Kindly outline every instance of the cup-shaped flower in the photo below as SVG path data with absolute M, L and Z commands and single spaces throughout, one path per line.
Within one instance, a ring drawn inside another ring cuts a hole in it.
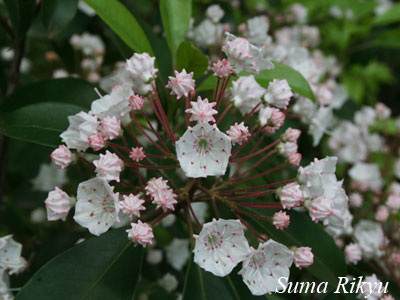
M 260 244 L 257 250 L 251 248 L 251 252 L 243 262 L 243 266 L 239 273 L 243 278 L 244 283 L 247 285 L 253 295 L 262 295 L 273 292 L 278 291 L 283 289 L 282 285 L 278 282 L 281 277 L 288 278 L 290 273 L 289 269 L 293 262 L 294 253 L 284 245 L 270 239 L 266 243 Z
M 244 260 L 249 253 L 250 249 L 247 241 L 244 235 L 243 227 L 239 220 L 226 220 L 222 219 L 216 220 L 215 219 L 211 222 L 204 224 L 200 233 L 196 238 L 196 241 L 194 251 L 194 262 L 196 263 L 202 268 L 212 273 L 217 276 L 223 277 L 230 273 L 237 264 Z
M 114 193 L 112 188 L 104 178 L 96 177 L 79 184 L 77 194 L 77 201 L 75 211 L 74 220 L 83 227 L 88 228 L 89 232 L 98 236 L 108 230 L 118 219 L 119 207 L 118 199 L 119 193 Z
M 225 174 L 228 164 L 232 146 L 230 138 L 219 130 L 215 125 L 213 126 L 206 123 L 200 123 L 193 127 L 189 127 L 181 138 L 176 143 L 176 150 L 178 159 L 181 167 L 187 177 L 194 178 L 221 175 Z
M 22 245 L 14 240 L 11 234 L 0 238 L 0 269 L 6 269 L 10 275 L 17 273 L 23 269 L 26 265 L 26 261 L 21 257 Z

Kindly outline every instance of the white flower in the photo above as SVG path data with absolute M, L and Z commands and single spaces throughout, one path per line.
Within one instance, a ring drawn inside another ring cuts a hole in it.
M 391 112 L 390 108 L 385 105 L 384 103 L 378 102 L 375 106 L 375 111 L 378 118 L 383 119 L 388 119 L 390 117 L 391 113 Z
M 79 184 L 77 194 L 77 200 L 75 210 L 74 220 L 83 227 L 88 228 L 89 232 L 97 236 L 107 231 L 118 219 L 119 208 L 118 199 L 118 193 L 114 194 L 113 190 L 104 178 L 96 177 Z
M 11 234 L 0 238 L 0 268 L 6 269 L 10 275 L 15 274 L 21 271 L 25 268 L 26 264 L 25 260 L 21 257 L 22 245 L 14 240 Z
M 239 273 L 243 278 L 243 282 L 247 285 L 253 295 L 261 295 L 282 290 L 283 288 L 279 283 L 279 279 L 283 277 L 288 278 L 290 273 L 289 269 L 293 262 L 294 253 L 284 245 L 270 239 L 266 243 L 260 244 L 257 250 L 251 248 L 251 252 L 243 262 L 242 267 Z
M 74 204 L 74 199 L 69 196 L 63 191 L 57 187 L 56 187 L 54 191 L 49 192 L 48 196 L 45 202 L 47 213 L 47 219 L 50 221 L 60 220 L 65 221 L 68 213 Z
M 146 262 L 153 265 L 157 265 L 157 264 L 161 263 L 163 257 L 163 253 L 162 250 L 156 249 L 150 249 L 147 253 L 146 258 Z
M 206 11 L 206 15 L 212 22 L 217 23 L 221 20 L 224 15 L 224 11 L 223 10 L 218 4 L 214 4 L 209 6 Z
M 156 73 L 158 70 L 154 66 L 155 57 L 150 57 L 149 53 L 144 53 L 140 54 L 136 53 L 126 62 L 126 69 L 128 73 L 131 80 L 130 82 L 133 86 L 134 90 L 141 95 L 145 95 L 153 90 L 151 84 L 156 77 Z
M 300 269 L 312 265 L 314 262 L 314 256 L 312 252 L 312 249 L 308 247 L 298 247 L 300 248 L 296 248 L 294 252 L 294 260 L 296 267 Z
M 67 181 L 66 169 L 60 169 L 50 162 L 49 164 L 41 164 L 40 167 L 39 172 L 36 177 L 32 181 L 34 191 L 35 190 L 46 192 L 50 191 L 57 186 L 63 186 Z
M 244 235 L 243 227 L 239 220 L 227 220 L 219 219 L 218 221 L 214 219 L 212 222 L 204 224 L 200 233 L 196 240 L 194 251 L 194 262 L 198 264 L 200 267 L 214 274 L 214 275 L 222 277 L 230 273 L 237 264 L 244 260 L 250 251 L 248 243 Z
M 380 249 L 385 243 L 385 237 L 380 223 L 375 222 L 367 220 L 362 220 L 354 227 L 354 237 L 361 249 L 365 258 L 368 259 L 381 257 L 385 253 Z
M 360 261 L 362 256 L 361 249 L 358 244 L 352 243 L 346 246 L 344 251 L 347 263 L 356 264 Z
M 187 177 L 194 178 L 221 175 L 225 174 L 229 160 L 232 145 L 229 137 L 220 131 L 216 126 L 212 126 L 207 123 L 200 123 L 193 127 L 189 127 L 181 138 L 176 143 L 176 150 L 179 162 L 182 169 Z
M 290 12 L 296 23 L 303 24 L 307 22 L 307 8 L 303 6 L 303 5 L 299 3 L 296 3 L 290 6 Z
M 328 217 L 333 213 L 332 207 L 333 205 L 333 201 L 329 198 L 323 195 L 314 199 L 307 208 L 308 208 L 312 220 L 316 222 L 324 220 Z
M 245 142 L 247 142 L 249 136 L 251 136 L 250 131 L 249 133 L 248 127 L 244 125 L 244 122 L 239 123 L 241 124 L 236 123 L 232 126 L 230 126 L 230 129 L 226 132 L 229 136 L 231 139 L 233 145 L 235 145 L 237 142 L 240 146 L 241 145 Z
M 390 194 L 388 198 L 386 204 L 386 206 L 390 208 L 392 211 L 397 212 L 400 208 L 400 195 L 398 194 Z
M 183 96 L 188 97 L 190 92 L 194 91 L 195 86 L 195 82 L 193 79 L 193 72 L 189 73 L 187 73 L 185 69 L 183 69 L 180 74 L 176 69 L 175 72 L 175 77 L 171 76 L 169 76 L 169 81 L 167 85 L 166 86 L 167 88 L 171 88 L 172 90 L 170 94 L 174 94 L 178 97 L 176 98 L 179 99 Z
M 336 237 L 342 234 L 351 234 L 353 229 L 351 225 L 353 217 L 348 209 L 348 198 L 343 188 L 337 188 L 335 194 L 332 198 L 332 213 L 329 217 L 324 220 L 324 225 L 326 226 L 326 230 L 331 236 Z
M 376 113 L 374 109 L 373 108 L 368 106 L 364 106 L 363 108 L 355 113 L 354 118 L 355 123 L 361 127 L 361 128 L 368 129 L 368 126 L 373 125 L 375 122 L 376 117 Z
M 265 89 L 260 86 L 255 80 L 253 75 L 248 76 L 242 76 L 238 78 L 238 80 L 232 82 L 232 86 L 231 91 L 234 104 L 240 111 L 243 115 L 251 112 L 251 110 L 261 101 L 261 97 L 265 94 Z
M 59 168 L 63 169 L 69 165 L 71 163 L 72 159 L 72 154 L 70 150 L 64 145 L 61 145 L 50 154 L 51 158 L 54 164 L 56 164 Z
M 225 44 L 222 49 L 227 56 L 229 61 L 232 66 L 233 70 L 236 74 L 240 73 L 242 71 L 246 71 L 252 73 L 258 73 L 265 69 L 271 69 L 275 67 L 270 60 L 266 57 L 262 50 L 251 44 L 247 39 L 243 38 L 239 38 L 227 32 Z
M 269 21 L 267 17 L 265 16 L 258 16 L 247 20 L 247 35 L 250 42 L 251 43 L 257 46 L 262 46 L 266 44 L 270 44 L 272 39 L 268 34 L 269 26 Z
M 174 206 L 178 201 L 174 199 L 178 196 L 172 191 L 167 184 L 167 180 L 163 180 L 161 176 L 160 178 L 152 178 L 147 184 L 145 188 L 146 194 L 151 196 L 152 203 L 157 205 L 156 209 L 161 207 L 165 213 L 168 210 L 175 210 Z
M 82 51 L 84 55 L 88 56 L 99 55 L 103 55 L 105 51 L 105 47 L 103 42 L 99 36 L 85 32 L 81 35 L 74 34 L 70 39 L 70 43 L 74 49 L 80 50 Z
M 297 152 L 298 148 L 297 142 L 280 142 L 277 147 L 279 153 L 284 156 L 287 157 L 288 157 L 292 154 Z
M 166 273 L 161 279 L 159 282 L 160 286 L 166 290 L 169 293 L 173 292 L 178 286 L 179 284 L 178 279 L 177 281 L 176 277 L 169 273 Z
M 388 218 L 390 213 L 388 208 L 386 206 L 382 205 L 377 208 L 375 216 L 375 220 L 379 222 L 383 222 L 387 221 Z
M 174 238 L 172 242 L 166 247 L 166 258 L 168 263 L 175 269 L 179 271 L 181 271 L 185 265 L 190 255 L 189 246 L 189 241 L 188 239 L 184 239 Z
M 378 165 L 377 164 L 369 163 L 358 162 L 350 169 L 348 173 L 351 178 L 357 183 L 361 186 L 366 189 L 373 190 L 379 190 L 382 186 L 383 183 L 382 180 Z
M 215 120 L 214 115 L 218 113 L 213 107 L 217 104 L 214 102 L 209 103 L 207 98 L 206 97 L 203 101 L 199 95 L 196 102 L 194 101 L 189 102 L 191 103 L 191 108 L 185 110 L 186 113 L 190 113 L 191 114 L 190 121 L 204 122 L 208 123 L 209 122 L 215 122 Z
M 122 164 L 123 164 L 121 160 L 117 155 L 106 150 L 106 154 L 100 154 L 100 159 L 98 160 L 93 161 L 93 165 L 94 164 L 96 168 L 96 172 L 97 176 L 103 177 L 108 181 L 112 181 L 114 180 L 118 182 L 120 181 L 120 173 L 122 169 Z
M 111 140 L 115 138 L 120 134 L 121 128 L 121 122 L 114 116 L 107 116 L 101 121 L 100 126 L 101 133 L 105 140 Z
M 317 111 L 313 116 L 310 125 L 309 130 L 309 134 L 311 134 L 313 138 L 313 146 L 317 146 L 330 125 L 332 124 L 333 118 L 332 108 L 328 107 L 320 107 Z
M 350 201 L 350 205 L 357 208 L 362 206 L 363 200 L 364 200 L 361 194 L 355 192 L 351 194 L 350 193 L 349 199 Z
M 214 45 L 218 45 L 222 42 L 223 26 L 220 24 L 214 24 L 211 20 L 207 19 L 205 19 L 194 29 L 193 34 L 193 39 L 196 45 L 206 48 Z
M 380 285 L 384 286 L 380 280 L 379 280 L 375 274 L 370 275 L 372 276 L 366 276 L 362 282 L 366 284 L 361 284 L 361 292 L 358 296 L 357 299 L 376 300 L 381 299 L 382 293 L 381 291 L 384 289 L 378 287 L 382 286 Z
M 69 126 L 67 130 L 63 132 L 60 136 L 66 144 L 69 149 L 75 149 L 78 151 L 85 151 L 89 146 L 88 138 L 93 135 L 97 133 L 98 120 L 97 120 L 96 116 L 91 115 L 82 111 L 72 116 L 68 116 Z
M 147 223 L 143 223 L 139 220 L 138 219 L 138 223 L 131 223 L 131 228 L 126 230 L 128 234 L 128 238 L 133 241 L 135 245 L 140 244 L 145 248 L 148 245 L 152 245 L 152 240 L 154 237 L 152 229 Z
M 267 90 L 265 95 L 264 96 L 265 101 L 271 105 L 281 109 L 286 109 L 291 97 L 293 96 L 293 94 L 289 85 L 287 81 L 286 80 L 282 80 L 274 79 L 274 80 L 270 82 Z
M 272 116 L 275 112 L 276 113 L 280 111 L 276 108 L 270 107 L 271 106 L 266 106 L 260 109 L 258 118 L 260 122 L 261 126 L 268 125 L 272 125 Z
M 123 195 L 124 200 L 119 202 L 119 205 L 121 212 L 127 215 L 132 219 L 133 216 L 140 217 L 140 211 L 147 209 L 142 205 L 146 202 L 140 198 L 140 195 L 136 195 L 130 194 L 128 195 Z
M 316 104 L 308 98 L 300 97 L 295 103 L 293 106 L 293 110 L 295 113 L 300 115 L 301 119 L 302 122 L 306 123 L 310 123 L 312 118 L 314 115 L 317 109 Z
M 279 198 L 281 202 L 283 208 L 288 209 L 295 207 L 297 207 L 301 205 L 303 197 L 302 194 L 300 187 L 297 183 L 291 183 L 286 185 L 282 188 L 277 191 L 277 195 Z

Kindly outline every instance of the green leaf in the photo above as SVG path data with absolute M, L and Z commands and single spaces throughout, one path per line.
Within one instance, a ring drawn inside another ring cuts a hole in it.
M 4 0 L 4 3 L 8 11 L 9 16 L 14 34 L 20 40 L 26 33 L 30 26 L 34 16 L 35 6 L 35 0 Z
M 153 56 L 153 51 L 147 38 L 144 32 L 135 18 L 124 5 L 117 0 L 84 0 L 87 4 L 93 8 L 104 22 L 109 25 L 114 32 L 133 50 L 137 52 L 146 52 Z
M 191 42 L 187 42 L 183 41 L 180 45 L 177 51 L 176 64 L 176 69 L 180 72 L 183 68 L 188 72 L 194 72 L 194 78 L 198 78 L 204 75 L 208 67 L 208 60 L 206 56 L 202 52 L 196 48 L 194 46 Z
M 279 79 L 281 80 L 286 79 L 293 91 L 311 100 L 315 101 L 314 95 L 306 79 L 297 71 L 285 64 L 279 63 L 274 61 L 274 69 L 261 71 L 259 75 L 255 75 L 255 78 L 258 83 L 265 88 L 267 88 L 270 81 L 274 79 Z
M 384 13 L 376 17 L 373 22 L 374 25 L 382 25 L 396 22 L 400 22 L 400 3 L 397 3 L 390 8 Z
M 162 21 L 168 45 L 173 55 L 176 53 L 179 46 L 184 40 L 185 36 L 189 30 L 190 22 L 192 11 L 192 0 L 160 0 L 160 9 Z
M 61 140 L 59 136 L 68 126 L 68 116 L 75 114 L 84 109 L 82 107 L 70 104 L 61 103 L 41 102 L 43 103 L 33 104 L 28 106 L 22 107 L 8 113 L 0 115 L 0 133 L 6 136 L 17 139 L 30 142 L 52 147 L 56 147 L 60 144 Z
M 41 18 L 43 22 L 47 28 L 49 37 L 52 38 L 64 30 L 67 25 L 71 22 L 74 17 L 76 13 L 77 9 L 78 0 L 67 0 L 69 1 L 61 0 L 42 0 L 41 7 Z
M 39 270 L 17 295 L 16 300 L 29 300 L 34 299 L 47 300 L 104 299 L 133 299 L 135 294 L 136 287 L 139 280 L 141 270 L 143 255 L 143 247 L 134 247 L 132 242 L 128 241 L 125 231 L 122 228 L 117 230 L 113 230 L 106 233 L 99 237 L 92 238 L 79 244 L 56 257 Z
M 289 212 L 290 218 L 290 226 L 284 230 L 277 230 L 270 222 L 253 219 L 247 221 L 256 228 L 263 231 L 271 238 L 288 246 L 306 246 L 312 248 L 314 256 L 314 264 L 306 269 L 308 271 L 321 281 L 327 281 L 332 288 L 337 286 L 339 276 L 346 276 L 347 270 L 343 252 L 335 244 L 331 236 L 328 235 L 322 227 L 312 221 L 308 215 L 293 211 Z M 258 211 L 252 210 L 253 214 Z
M 54 102 L 74 104 L 89 110 L 92 101 L 98 97 L 94 90 L 95 86 L 85 80 L 73 78 L 63 78 L 61 79 L 54 79 L 46 80 L 27 85 L 15 91 L 14 93 L 4 100 L 0 106 L 0 112 L 2 113 L 20 108 L 24 106 L 41 102 Z

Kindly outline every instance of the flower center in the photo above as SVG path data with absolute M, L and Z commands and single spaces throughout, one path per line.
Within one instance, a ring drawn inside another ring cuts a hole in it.
M 221 247 L 223 243 L 223 237 L 222 237 L 220 232 L 214 232 L 216 231 L 209 233 L 204 239 L 204 244 L 207 248 L 208 251 L 217 249 Z
M 250 260 L 249 266 L 254 269 L 258 269 L 263 267 L 263 266 L 266 262 L 266 258 L 264 254 L 265 253 L 255 253 Z
M 207 148 L 208 146 L 208 142 L 205 138 L 201 138 L 198 142 L 199 147 L 203 149 Z

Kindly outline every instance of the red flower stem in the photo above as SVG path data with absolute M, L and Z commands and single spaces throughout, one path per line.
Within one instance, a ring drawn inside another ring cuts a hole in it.
M 116 153 L 121 159 L 122 160 L 124 161 L 124 165 L 126 163 L 128 163 L 128 161 L 122 154 L 118 149 L 119 148 L 117 148 L 110 144 L 110 146 Z
M 239 214 L 235 212 L 235 214 L 244 226 L 246 226 L 249 230 L 250 231 L 260 239 L 265 242 L 266 241 L 268 240 L 266 239 L 259 234 L 248 225 L 247 222 L 246 222 L 241 218 Z
M 220 194 L 233 194 L 238 192 L 242 192 L 254 190 L 268 188 L 285 184 L 298 180 L 296 178 L 292 178 L 287 180 L 269 184 L 260 186 L 251 187 L 239 189 L 233 190 L 229 190 L 221 191 Z
M 141 112 L 143 116 L 146 120 L 149 125 L 149 126 L 151 130 L 156 136 L 161 145 L 163 146 L 168 153 L 172 155 L 172 153 L 171 152 L 163 141 L 163 140 L 158 133 L 154 128 L 146 113 L 142 110 L 141 111 Z
M 218 119 L 216 123 L 217 125 L 221 122 L 224 117 L 228 112 L 231 108 L 232 106 L 232 104 L 229 104 L 225 109 L 221 115 Z
M 129 124 L 128 129 L 137 146 L 140 147 L 141 147 L 141 144 L 137 138 L 132 127 L 132 124 Z
M 157 224 L 158 223 L 169 214 L 172 212 L 169 210 L 167 211 L 166 211 L 161 214 L 155 219 L 151 222 L 152 227 L 153 226 Z
M 229 75 L 223 84 L 219 94 L 219 97 L 218 97 L 216 109 L 218 110 L 219 107 L 222 99 L 223 97 L 223 95 L 230 80 L 231 76 L 232 75 Z
M 276 171 L 288 165 L 286 164 L 288 163 L 284 163 L 280 165 L 279 165 L 276 167 L 271 169 L 264 172 L 251 177 L 248 177 L 244 179 L 237 181 L 233 181 L 233 184 L 237 184 L 252 180 L 260 177 L 271 173 Z
M 234 205 L 244 207 L 254 208 L 267 209 L 283 209 L 282 205 L 279 203 L 250 203 L 236 202 L 238 203 L 234 203 Z
M 243 210 L 237 209 L 235 209 L 238 213 L 253 217 L 258 219 L 267 220 L 272 220 L 272 217 L 264 216 L 262 216 L 248 212 Z
M 238 200 L 251 198 L 255 198 L 263 196 L 268 194 L 272 194 L 275 193 L 276 190 L 274 189 L 275 190 L 270 190 L 259 192 L 248 193 L 248 194 L 236 196 L 228 197 L 229 200 Z
M 205 187 L 198 183 L 198 188 L 210 196 L 213 207 L 214 210 L 218 218 L 221 218 L 221 216 L 217 207 L 216 203 L 215 198 L 209 189 L 205 188 Z
M 243 122 L 246 123 L 255 112 L 262 103 L 261 101 L 256 105 L 255 105 L 248 115 L 245 118 Z
M 233 160 L 245 146 L 257 136 L 266 126 L 266 125 L 258 129 L 256 133 L 251 136 L 248 140 L 235 150 L 236 151 L 232 154 L 230 159 Z M 259 139 L 261 140 L 264 138 Z
M 138 168 L 151 169 L 156 169 L 154 170 L 161 169 L 170 169 L 177 168 L 181 167 L 179 165 L 165 166 L 151 166 L 138 164 L 130 163 L 125 163 L 125 166 Z
M 159 97 L 153 81 L 152 85 L 155 96 L 155 101 L 160 113 L 161 118 L 164 120 L 164 123 L 167 133 L 171 139 L 174 144 L 176 140 L 174 135 L 172 132 L 171 128 L 170 128 L 168 120 L 164 110 L 161 104 Z
M 245 165 L 246 161 L 242 161 L 239 166 L 232 175 L 231 178 L 233 178 L 237 175 L 244 165 Z M 262 141 L 262 139 L 258 140 L 251 150 L 250 153 L 254 151 L 259 145 Z
M 78 159 L 79 159 L 87 164 L 88 164 L 93 167 L 95 167 L 93 163 L 78 155 Z
M 169 153 L 165 150 L 149 136 L 140 124 L 136 119 L 132 112 L 131 114 L 131 117 L 134 122 L 136 125 L 140 130 L 147 138 L 150 142 L 154 145 L 163 153 L 168 155 Z
M 194 218 L 196 224 L 197 224 L 199 228 L 202 228 L 202 226 L 197 217 L 196 214 L 195 214 L 191 204 L 190 201 L 189 197 L 186 197 L 187 206 L 189 207 L 190 212 L 193 217 L 193 220 Z
M 128 144 L 126 139 L 124 135 L 122 135 L 121 138 L 125 147 L 128 149 L 129 149 L 129 144 Z
M 112 142 L 108 142 L 109 146 L 111 146 L 119 149 L 129 153 L 130 151 L 130 150 L 124 147 Z
M 252 170 L 258 166 L 264 161 L 268 158 L 275 153 L 276 153 L 276 150 L 271 150 L 262 157 L 262 158 L 252 165 L 244 172 L 239 175 L 231 180 L 236 181 L 246 175 Z
M 165 129 L 166 131 L 166 125 L 165 127 L 164 121 L 161 117 L 155 104 L 153 99 L 151 98 L 153 97 L 149 97 L 151 105 L 152 105 L 153 110 L 156 115 L 156 116 L 160 123 Z
M 239 162 L 243 160 L 246 160 L 259 154 L 269 149 L 274 146 L 280 142 L 280 140 L 279 139 L 274 142 L 263 148 L 253 153 L 251 153 L 243 157 L 238 158 L 234 160 L 231 160 L 231 162 Z
M 217 80 L 216 88 L 214 93 L 213 100 L 215 103 L 216 99 L 218 92 L 221 79 L 219 77 Z

